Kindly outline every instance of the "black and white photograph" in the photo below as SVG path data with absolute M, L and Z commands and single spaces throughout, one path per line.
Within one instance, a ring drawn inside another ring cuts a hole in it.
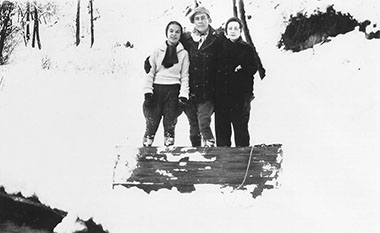
M 375 233 L 380 231 L 380 168 L 380 56 L 380 1 L 373 0 L 134 0 L 0 0 L 0 233 L 194 233 Z

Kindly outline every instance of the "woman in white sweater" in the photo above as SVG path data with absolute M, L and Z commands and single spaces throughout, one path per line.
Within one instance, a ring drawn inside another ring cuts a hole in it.
M 163 44 L 151 54 L 149 60 L 151 67 L 150 72 L 146 75 L 143 89 L 145 98 L 143 106 L 143 110 L 146 121 L 146 128 L 143 140 L 143 146 L 151 146 L 160 123 L 162 117 L 163 118 L 164 136 L 164 145 L 169 146 L 174 144 L 175 130 L 177 119 L 188 99 L 189 95 L 189 57 L 187 52 L 179 41 L 182 33 L 182 26 L 176 21 L 170 21 L 165 29 L 167 40 Z

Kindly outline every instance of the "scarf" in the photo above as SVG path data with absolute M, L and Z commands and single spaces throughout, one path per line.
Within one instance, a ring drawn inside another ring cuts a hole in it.
M 193 41 L 198 42 L 198 49 L 200 49 L 200 47 L 201 47 L 203 43 L 206 39 L 208 35 L 209 29 L 205 31 L 207 32 L 202 33 L 197 30 L 194 27 L 194 29 L 191 33 L 191 34 Z
M 166 41 L 167 46 L 164 58 L 162 62 L 162 64 L 165 68 L 169 68 L 173 66 L 174 64 L 178 63 L 177 51 L 176 48 L 178 44 L 178 43 L 175 45 L 171 45 L 167 42 Z

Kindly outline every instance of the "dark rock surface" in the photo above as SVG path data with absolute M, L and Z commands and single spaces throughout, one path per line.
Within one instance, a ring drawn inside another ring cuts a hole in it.
M 0 187 L 0 233 L 15 233 L 23 232 L 34 233 L 40 233 L 53 232 L 54 228 L 58 225 L 67 214 L 65 211 L 52 208 L 45 205 L 40 202 L 37 197 L 24 198 L 20 193 L 16 194 L 8 194 L 3 187 Z M 86 226 L 87 229 L 80 232 L 85 233 L 105 233 L 102 226 L 96 224 L 91 218 L 87 221 L 82 221 Z

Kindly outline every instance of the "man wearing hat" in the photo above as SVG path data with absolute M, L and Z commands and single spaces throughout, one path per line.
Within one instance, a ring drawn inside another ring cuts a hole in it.
M 202 6 L 195 8 L 189 18 L 191 23 L 194 24 L 194 30 L 191 32 L 186 32 L 182 35 L 181 42 L 189 54 L 190 61 L 189 74 L 190 97 L 188 102 L 186 103 L 184 111 L 189 120 L 190 128 L 190 139 L 193 146 L 201 146 L 201 140 L 203 140 L 203 145 L 206 146 L 211 147 L 215 146 L 215 139 L 210 126 L 211 122 L 211 117 L 214 111 L 214 104 L 213 100 L 214 96 L 214 89 L 216 74 L 216 53 L 219 34 L 209 25 L 211 22 L 210 12 L 205 7 Z

